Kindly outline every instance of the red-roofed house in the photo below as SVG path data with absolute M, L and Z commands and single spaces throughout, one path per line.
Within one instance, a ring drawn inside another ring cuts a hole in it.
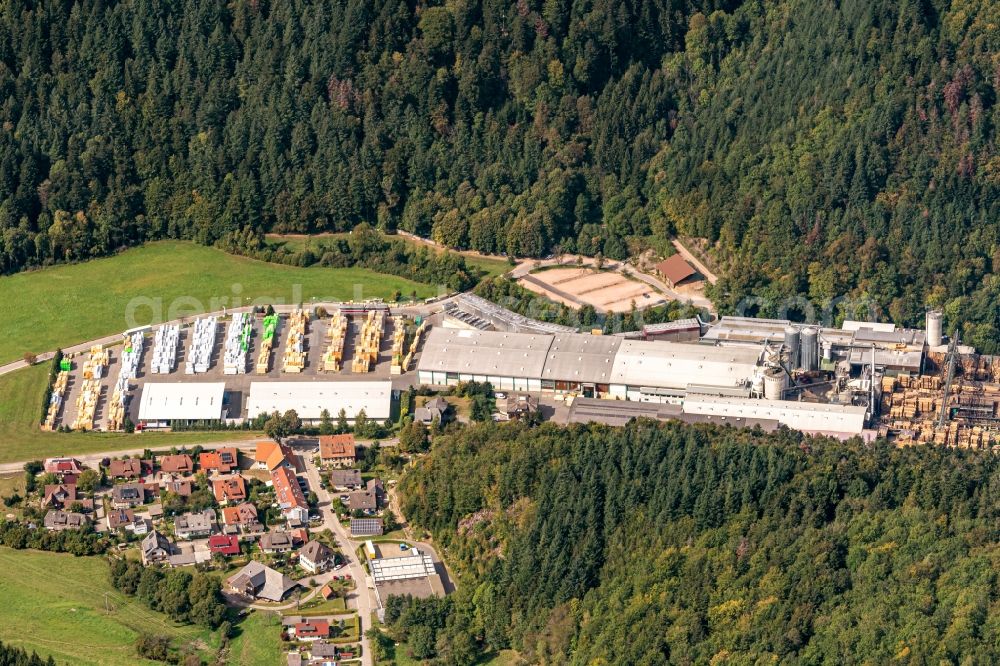
M 272 471 L 278 467 L 283 465 L 290 464 L 291 450 L 288 446 L 269 440 L 262 440 L 257 443 L 254 459 L 256 468 Z
M 212 553 L 218 553 L 229 556 L 240 554 L 240 548 L 238 536 L 233 535 L 213 535 L 209 537 L 209 548 Z
M 245 483 L 242 477 L 237 475 L 226 477 L 219 477 L 212 480 L 214 494 L 217 501 L 221 503 L 238 502 L 245 500 L 247 496 Z
M 140 460 L 137 457 L 124 460 L 111 460 L 109 468 L 108 475 L 112 478 L 138 479 L 142 474 L 142 468 Z
M 325 620 L 320 620 L 305 620 L 292 625 L 292 632 L 295 638 L 299 640 L 316 640 L 329 637 L 330 631 L 329 621 Z
M 339 467 L 348 466 L 353 466 L 356 460 L 356 447 L 353 433 L 319 437 L 320 458 L 323 464 Z
M 308 519 L 308 505 L 297 478 L 292 470 L 287 467 L 281 466 L 270 473 L 277 501 L 286 519 L 306 523 Z
M 79 461 L 73 458 L 51 458 L 44 461 L 44 472 L 59 475 L 72 474 L 77 475 L 81 473 L 82 469 Z
M 200 454 L 199 459 L 199 465 L 202 470 L 206 472 L 213 471 L 222 474 L 227 474 L 238 466 L 238 454 L 235 448 L 228 447 L 219 449 L 215 452 L 205 452 Z
M 191 456 L 184 454 L 178 455 L 165 455 L 158 459 L 159 465 L 162 472 L 191 474 L 194 470 L 194 464 Z

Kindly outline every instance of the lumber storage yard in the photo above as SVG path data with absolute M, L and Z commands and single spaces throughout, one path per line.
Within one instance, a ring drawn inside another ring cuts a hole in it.
M 419 317 L 391 316 L 385 305 L 359 305 L 318 316 L 307 309 L 280 314 L 235 313 L 226 317 L 208 316 L 129 331 L 122 335 L 121 342 L 65 357 L 53 383 L 53 395 L 42 429 L 121 430 L 127 419 L 139 427 L 168 427 L 171 419 L 148 420 L 142 412 L 157 413 L 158 404 L 177 413 L 175 420 L 239 422 L 259 415 L 246 413 L 254 386 L 263 394 L 266 383 L 287 392 L 292 383 L 311 384 L 317 391 L 343 384 L 343 392 L 362 391 L 378 386 L 379 395 L 390 393 L 394 377 L 401 386 L 407 366 L 412 366 L 426 323 Z M 150 385 L 158 396 L 143 396 Z M 370 413 L 371 417 L 386 418 L 389 413 Z M 188 420 L 180 416 L 181 412 L 192 415 Z
M 550 268 L 526 274 L 519 279 L 520 284 L 530 290 L 571 307 L 577 308 L 583 305 L 590 305 L 600 312 L 628 312 L 634 304 L 637 308 L 644 308 L 664 303 L 667 299 L 649 284 L 628 277 L 617 271 L 606 271 L 584 266 L 580 267 Z

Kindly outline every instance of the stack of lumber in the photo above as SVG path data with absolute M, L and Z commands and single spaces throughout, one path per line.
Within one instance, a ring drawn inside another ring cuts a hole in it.
M 223 371 L 225 375 L 244 374 L 247 368 L 247 358 L 252 330 L 252 319 L 248 313 L 235 313 L 228 328 L 224 344 L 224 356 Z
M 289 317 L 289 329 L 286 340 L 285 352 L 283 359 L 284 373 L 301 373 L 305 366 L 306 355 L 305 350 L 305 338 L 307 326 L 307 314 L 301 309 L 295 309 Z
M 198 374 L 207 372 L 210 367 L 212 354 L 214 350 L 217 333 L 217 318 L 212 316 L 196 319 L 192 331 L 188 354 L 186 361 L 185 374 Z
M 378 359 L 385 317 L 385 312 L 381 310 L 370 310 L 359 334 L 352 363 L 352 372 L 359 373 L 367 373 L 373 369 Z
M 155 334 L 151 370 L 151 374 L 168 374 L 174 371 L 176 361 L 177 350 L 179 339 L 179 325 L 173 324 L 168 324 L 160 327 Z
M 327 340 L 328 345 L 323 357 L 323 370 L 327 372 L 340 372 L 342 367 L 347 328 L 347 318 L 342 314 L 340 310 L 336 310 L 333 314 L 330 327 L 328 329 Z
M 263 321 L 263 326 L 261 348 L 258 354 L 255 370 L 257 374 L 267 374 L 270 366 L 270 355 L 274 342 L 278 321 L 278 317 L 276 313 L 265 317 Z
M 68 383 L 70 372 L 64 370 L 59 372 L 53 384 L 45 420 L 42 426 L 42 430 L 53 430 L 55 427 L 55 423 L 62 405 Z
M 402 317 L 393 317 L 393 334 L 391 356 L 390 374 L 395 375 L 401 375 L 406 368 L 406 364 L 408 357 L 405 353 L 405 340 L 406 336 L 405 319 Z

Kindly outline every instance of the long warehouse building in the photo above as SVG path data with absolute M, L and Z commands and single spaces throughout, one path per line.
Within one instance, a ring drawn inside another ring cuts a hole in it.
M 696 344 L 659 341 L 626 340 L 620 337 L 579 334 L 536 334 L 458 329 L 434 328 L 429 334 L 418 364 L 418 382 L 429 385 L 448 386 L 463 381 L 491 382 L 498 390 L 520 390 L 532 392 L 577 392 L 587 397 L 614 397 L 634 400 L 659 399 L 664 392 L 680 397 L 689 385 L 708 385 L 727 390 L 749 389 L 760 373 L 761 351 L 743 347 L 715 347 Z
M 462 381 L 490 382 L 498 390 L 563 393 L 575 393 L 584 397 L 675 405 L 692 421 L 696 417 L 737 423 L 762 422 L 781 424 L 806 432 L 847 436 L 862 433 L 867 409 L 861 406 L 759 399 L 765 368 L 762 348 L 747 346 L 724 346 L 660 341 L 630 340 L 619 337 L 578 334 L 552 335 L 436 328 L 430 332 L 417 367 L 419 383 L 434 386 L 450 386 Z

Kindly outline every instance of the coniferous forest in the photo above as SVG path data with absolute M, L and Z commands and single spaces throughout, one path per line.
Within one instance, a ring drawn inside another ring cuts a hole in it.
M 984 0 L 456 0 L 445 3 L 374 0 L 97 1 L 5 3 L 0 19 L 0 272 L 104 254 L 151 238 L 186 238 L 230 248 L 258 248 L 262 232 L 346 231 L 363 222 L 385 229 L 403 228 L 456 247 L 533 257 L 557 249 L 618 258 L 676 235 L 707 238 L 726 276 L 711 294 L 724 313 L 747 294 L 766 297 L 760 314 L 771 315 L 782 297 L 804 294 L 818 303 L 845 295 L 870 298 L 885 319 L 916 325 L 928 304 L 945 308 L 947 329 L 962 325 L 965 340 L 988 352 L 1000 349 L 1000 278 L 1000 163 L 996 124 L 1000 69 L 1000 8 Z
M 528 664 L 997 663 L 1000 659 L 1000 519 L 1000 462 L 992 455 L 926 447 L 904 449 L 813 439 L 783 428 L 776 433 L 639 421 L 626 427 L 486 425 L 436 437 L 431 451 L 402 482 L 403 512 L 417 527 L 430 530 L 457 577 L 459 591 L 445 600 L 388 602 L 386 619 L 412 652 L 441 664 L 466 664 L 504 648 L 515 648 Z

